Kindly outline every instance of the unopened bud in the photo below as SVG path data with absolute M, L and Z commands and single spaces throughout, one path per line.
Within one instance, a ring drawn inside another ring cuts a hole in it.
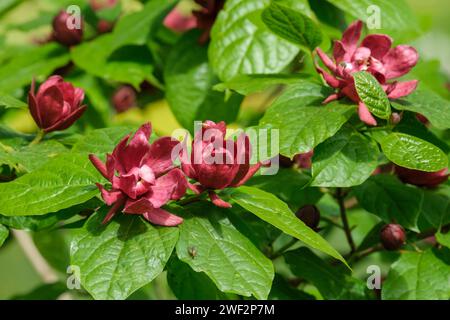
M 380 234 L 380 239 L 383 246 L 386 250 L 397 250 L 402 247 L 406 240 L 406 236 L 405 231 L 401 225 L 397 224 L 387 224 L 381 229 Z
M 305 205 L 296 212 L 296 216 L 301 220 L 309 227 L 312 229 L 316 229 L 318 227 L 320 220 L 320 212 L 315 205 Z
M 112 103 L 115 109 L 118 113 L 124 112 L 132 107 L 136 105 L 136 93 L 134 89 L 132 87 L 128 86 L 122 86 L 116 90 L 112 97 Z
M 392 124 L 397 124 L 401 121 L 402 117 L 399 113 L 394 112 L 394 113 L 391 114 L 391 119 L 390 119 Z
M 77 27 L 77 24 L 72 22 L 73 17 L 65 11 L 61 11 L 53 20 L 52 27 L 53 25 L 53 39 L 65 46 L 71 46 L 79 44 L 82 40 L 83 32 L 81 22 Z

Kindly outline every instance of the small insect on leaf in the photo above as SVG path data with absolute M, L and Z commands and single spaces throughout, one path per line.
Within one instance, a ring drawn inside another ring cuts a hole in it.
M 197 248 L 194 246 L 192 246 L 188 248 L 188 252 L 191 257 L 194 258 L 197 256 Z

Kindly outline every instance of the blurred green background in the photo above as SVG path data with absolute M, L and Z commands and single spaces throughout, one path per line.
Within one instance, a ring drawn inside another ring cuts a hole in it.
M 436 60 L 432 66 L 439 67 L 448 78 L 450 74 L 450 20 L 448 16 L 449 0 L 407 0 L 419 20 L 425 34 L 411 44 L 417 47 L 422 57 L 428 60 Z M 6 299 L 29 292 L 43 283 L 41 278 L 27 259 L 17 241 L 10 237 L 0 251 L 0 299 Z M 0 55 L 3 44 L 23 43 L 48 32 L 49 26 L 40 27 L 32 32 L 22 32 L 20 26 L 39 17 L 50 23 L 52 16 L 41 12 L 49 12 L 54 6 L 51 0 L 24 1 L 10 12 L 0 18 Z M 177 123 L 164 101 L 160 101 L 150 105 L 146 109 L 132 110 L 118 117 L 117 122 L 128 121 L 136 117 L 148 119 L 152 121 L 157 132 L 166 134 L 171 132 L 173 128 L 178 127 Z M 165 282 L 164 277 L 160 277 L 153 285 L 149 287 L 147 297 L 156 298 L 173 298 Z M 28 115 L 22 114 L 11 118 L 7 124 L 16 129 L 27 132 L 35 130 L 33 123 Z M 355 209 L 349 213 L 355 224 L 359 224 L 363 234 L 372 227 L 375 221 L 357 221 L 358 216 L 368 216 L 356 214 L 360 209 Z M 140 6 L 135 0 L 124 0 L 123 5 L 124 9 L 131 11 Z M 6 27 L 12 24 L 17 25 L 17 30 L 5 32 Z M 0 8 L 7 5 L 10 0 L 0 0 Z M 339 238 L 331 243 L 344 243 Z M 61 279 L 64 279 L 64 275 L 60 273 Z

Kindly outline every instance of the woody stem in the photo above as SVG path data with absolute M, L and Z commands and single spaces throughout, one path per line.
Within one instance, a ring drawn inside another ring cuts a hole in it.
M 339 205 L 341 218 L 342 221 L 345 234 L 351 250 L 351 254 L 352 254 L 356 251 L 356 247 L 354 242 L 352 236 L 347 217 L 346 210 L 344 202 L 345 195 L 343 193 L 341 188 L 337 188 L 336 193 L 336 198 Z
M 30 142 L 30 146 L 38 144 L 43 138 L 44 138 L 45 134 L 44 130 L 39 130 L 34 139 Z

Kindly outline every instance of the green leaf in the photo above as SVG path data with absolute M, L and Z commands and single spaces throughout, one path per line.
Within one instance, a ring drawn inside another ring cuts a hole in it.
M 315 300 L 314 296 L 308 294 L 295 288 L 289 283 L 279 274 L 275 274 L 275 276 L 272 287 L 269 297 L 269 300 Z
M 18 167 L 19 164 L 21 172 L 22 170 L 30 172 L 35 170 L 50 160 L 61 154 L 68 152 L 68 150 L 61 144 L 53 140 L 44 141 L 36 145 L 27 146 L 21 147 L 8 153 L 0 150 L 0 163 L 7 164 L 12 167 Z
M 347 300 L 368 299 L 366 283 L 358 279 L 351 277 L 349 270 L 344 268 L 336 267 L 322 260 L 307 248 L 301 248 L 296 250 L 288 252 L 284 254 L 287 263 L 290 267 L 292 272 L 297 276 L 310 282 L 316 287 L 325 299 L 339 300 L 340 299 Z
M 399 110 L 406 110 L 422 114 L 430 121 L 432 125 L 439 129 L 446 129 L 450 128 L 450 102 L 444 99 L 437 94 L 428 89 L 422 85 L 408 96 L 398 100 L 392 101 L 392 106 Z
M 436 146 L 426 141 L 410 135 L 396 132 L 397 133 L 392 133 L 381 139 L 380 144 L 383 152 L 386 157 L 397 165 L 407 168 L 421 171 L 432 172 L 438 171 L 448 166 L 448 159 L 446 154 Z
M 25 294 L 22 294 L 11 297 L 10 300 L 57 300 L 64 292 L 68 291 L 67 284 L 60 282 L 55 282 L 57 283 L 45 284 L 41 285 L 29 292 Z
M 61 230 L 45 230 L 43 231 L 37 232 L 32 235 L 34 243 L 45 260 L 56 270 L 61 272 L 65 274 L 70 263 L 69 244 Z
M 100 181 L 101 177 L 85 155 L 75 154 L 63 154 L 50 161 L 43 167 L 10 182 L 0 184 L 0 214 L 7 216 L 36 215 L 43 215 L 47 213 L 54 212 L 82 203 L 90 199 L 96 195 L 98 191 L 94 183 Z
M 350 127 L 344 127 L 334 136 L 319 145 L 314 151 L 314 155 L 312 159 L 312 178 L 311 185 L 325 187 L 349 187 L 361 184 L 368 179 L 377 166 L 378 162 L 379 151 L 376 142 L 362 135 Z
M 246 296 L 252 295 L 259 299 L 267 299 L 274 275 L 273 263 L 266 257 L 245 237 L 230 223 L 226 216 L 227 210 L 221 209 L 209 203 L 195 203 L 183 208 L 182 214 L 185 220 L 180 226 L 180 238 L 176 249 L 178 258 L 188 264 L 195 272 L 204 272 L 212 279 L 219 290 Z
M 315 22 L 305 15 L 295 10 L 293 10 L 286 6 L 278 4 L 277 2 L 272 2 L 270 6 L 263 11 L 262 16 L 262 20 L 270 30 L 279 36 L 295 44 L 308 48 L 312 51 L 322 42 L 322 37 L 321 32 Z
M 181 125 L 193 132 L 194 120 L 203 121 L 207 120 L 233 122 L 236 118 L 242 98 L 236 94 L 227 99 L 224 94 L 212 90 L 212 86 L 218 81 L 208 63 L 207 48 L 198 44 L 198 38 L 200 33 L 196 30 L 183 35 L 169 55 L 164 72 L 164 76 L 166 92 L 166 97 L 173 113 Z
M 383 284 L 382 291 L 382 300 L 448 300 L 450 297 L 450 265 L 441 258 L 441 253 L 431 249 L 423 252 L 406 252 L 401 255 L 400 259 L 392 265 L 386 280 Z
M 3 225 L 1 223 L 0 226 L 0 248 L 3 245 L 4 241 L 8 238 L 9 234 L 9 229 Z
M 17 229 L 21 229 L 33 231 L 38 231 L 50 228 L 61 221 L 69 219 L 78 214 L 85 212 L 92 212 L 104 203 L 99 198 L 92 198 L 84 203 L 60 210 L 56 212 L 43 215 L 27 216 L 4 216 L 0 214 L 0 224 L 3 224 L 11 228 Z
M 442 185 L 438 188 L 433 190 L 423 190 L 424 194 L 424 198 L 421 212 L 418 223 L 420 231 L 426 231 L 432 228 L 439 229 L 440 227 L 450 223 L 450 186 L 446 185 Z
M 246 183 L 246 185 L 258 188 L 275 195 L 282 200 L 295 208 L 299 208 L 307 204 L 315 204 L 323 195 L 318 188 L 305 187 L 311 180 L 310 176 L 297 170 L 284 168 L 280 168 L 276 175 L 263 175 L 255 176 Z
M 167 280 L 170 287 L 177 298 L 181 300 L 213 300 L 217 299 L 219 292 L 215 285 L 207 275 L 200 272 L 196 272 L 187 264 L 174 257 L 168 264 Z
M 298 47 L 275 35 L 265 26 L 261 20 L 261 14 L 264 8 L 270 4 L 270 0 L 247 0 L 244 2 L 240 0 L 228 0 L 225 4 L 224 9 L 220 11 L 211 33 L 211 40 L 208 53 L 213 69 L 220 79 L 224 81 L 229 80 L 238 75 L 260 73 L 277 73 L 284 69 L 298 53 Z
M 419 35 L 421 31 L 416 18 L 414 14 L 406 2 L 403 0 L 389 1 L 391 0 L 326 0 L 354 18 L 373 24 L 379 17 L 380 25 L 378 29 L 376 23 L 370 31 L 373 33 L 386 33 L 392 36 L 397 41 L 404 41 L 413 39 Z
M 376 116 L 383 119 L 389 119 L 391 114 L 391 109 L 389 100 L 386 94 L 381 86 L 374 76 L 369 73 L 365 71 L 361 71 L 353 74 L 356 90 L 360 98 L 364 103 L 371 113 Z
M 84 43 L 72 49 L 71 54 L 72 59 L 76 65 L 88 72 L 108 80 L 112 80 L 122 82 L 129 83 L 138 88 L 140 83 L 144 80 L 153 81 L 152 71 L 153 73 L 152 57 L 149 50 L 143 46 L 146 42 L 148 36 L 154 28 L 161 20 L 164 14 L 170 9 L 174 2 L 173 0 L 154 0 L 147 3 L 142 10 L 128 15 L 119 20 L 112 33 L 101 36 L 92 41 Z
M 279 153 L 290 158 L 299 153 L 305 153 L 310 151 L 319 144 L 335 134 L 350 117 L 355 109 L 355 105 L 345 104 L 338 102 L 330 103 L 324 106 L 320 104 L 330 93 L 329 88 L 310 82 L 304 82 L 297 85 L 290 86 L 271 106 L 266 112 L 259 124 L 260 128 L 279 129 Z
M 31 84 L 33 77 L 43 79 L 46 77 L 57 68 L 66 65 L 70 59 L 68 52 L 68 50 L 55 43 L 50 43 L 45 45 L 21 52 L 0 67 L 0 87 L 3 93 L 9 93 L 12 91 L 25 85 Z
M 28 108 L 28 107 L 27 103 L 24 102 L 9 95 L 8 95 L 1 93 L 0 94 L 0 107 L 4 107 L 6 109 L 21 109 Z
M 115 147 L 120 140 L 124 138 L 127 134 L 131 134 L 137 128 L 125 126 L 124 127 L 114 127 L 99 129 L 94 130 L 88 133 L 73 146 L 73 152 L 90 154 L 88 153 L 103 154 L 110 153 Z
M 448 248 L 450 248 L 450 232 L 448 232 L 444 234 L 440 232 L 437 232 L 435 235 L 437 242 L 444 246 Z
M 134 215 L 119 215 L 106 225 L 101 224 L 108 208 L 104 208 L 90 218 L 83 228 L 76 232 L 70 246 L 71 254 L 71 264 L 80 267 L 81 285 L 96 299 L 125 299 L 134 292 L 150 282 L 163 271 L 165 265 L 169 258 L 178 239 L 178 228 L 156 227 Z
M 285 233 L 300 240 L 307 245 L 313 248 L 323 252 L 341 261 L 347 265 L 345 260 L 330 244 L 317 233 L 305 225 L 301 220 L 297 218 L 285 203 L 272 194 L 253 187 L 242 186 L 238 188 L 230 190 L 230 196 L 234 201 L 245 209 L 254 214 L 263 220 L 273 225 L 281 230 Z
M 361 185 L 353 189 L 360 205 L 366 210 L 378 216 L 387 223 L 395 221 L 405 227 L 417 231 L 417 225 L 418 217 L 421 211 L 424 196 L 423 191 L 418 188 L 404 184 L 395 177 L 391 175 L 379 174 L 369 178 L 366 182 Z
M 225 82 L 217 84 L 212 88 L 215 90 L 222 91 L 231 90 L 245 96 L 253 93 L 260 92 L 264 91 L 273 86 L 278 85 L 285 85 L 296 84 L 300 82 L 305 79 L 310 77 L 310 75 L 297 73 L 298 74 L 259 74 L 243 75 L 239 75 Z

